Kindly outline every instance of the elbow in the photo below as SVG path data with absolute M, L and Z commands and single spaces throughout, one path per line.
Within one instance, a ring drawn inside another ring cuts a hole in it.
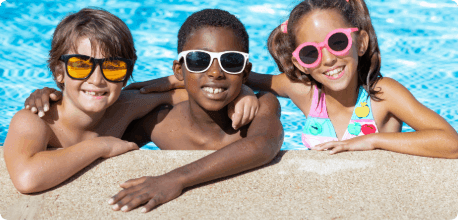
M 24 171 L 23 173 L 19 174 L 16 178 L 12 178 L 13 183 L 15 187 L 20 193 L 25 194 L 33 193 L 41 191 L 39 188 L 39 184 L 35 177 L 31 171 Z
M 264 144 L 258 146 L 256 150 L 258 155 L 259 161 L 262 161 L 262 164 L 266 164 L 270 162 L 276 157 L 280 150 L 283 143 L 283 135 L 280 136 L 282 137 L 278 136 L 272 137 L 265 141 Z

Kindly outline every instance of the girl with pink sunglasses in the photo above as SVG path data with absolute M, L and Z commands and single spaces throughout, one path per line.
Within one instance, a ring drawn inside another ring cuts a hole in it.
M 381 58 L 376 35 L 364 0 L 305 0 L 298 4 L 291 12 L 288 20 L 274 30 L 268 39 L 268 48 L 282 74 L 278 75 L 250 74 L 247 85 L 263 90 L 270 91 L 282 97 L 289 97 L 307 117 L 302 136 L 302 142 L 308 148 L 315 150 L 330 150 L 330 154 L 346 151 L 381 149 L 420 156 L 454 158 L 458 158 L 458 135 L 454 128 L 440 116 L 417 101 L 407 89 L 395 80 L 382 76 L 380 72 Z M 403 121 L 414 129 L 416 132 L 401 133 Z

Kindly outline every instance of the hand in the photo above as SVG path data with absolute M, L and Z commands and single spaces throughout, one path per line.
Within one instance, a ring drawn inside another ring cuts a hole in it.
M 365 136 L 360 136 L 352 138 L 347 140 L 341 141 L 336 141 L 328 142 L 317 145 L 310 149 L 321 151 L 326 150 L 330 150 L 329 154 L 333 154 L 346 151 L 357 151 L 374 150 L 375 148 L 370 140 L 371 136 L 372 135 L 363 135 Z
M 129 180 L 119 185 L 124 189 L 110 199 L 108 203 L 113 206 L 113 210 L 117 211 L 121 210 L 125 212 L 129 211 L 145 203 L 148 203 L 142 207 L 141 212 L 147 212 L 159 205 L 167 202 L 178 197 L 182 193 L 183 185 L 174 178 L 170 177 L 165 174 L 165 175 L 154 177 L 143 177 Z
M 105 152 L 102 157 L 103 158 L 108 158 L 116 156 L 132 150 L 138 150 L 139 148 L 136 143 L 125 141 L 118 138 L 113 137 L 109 136 L 105 136 L 103 137 L 99 137 L 89 140 L 92 141 L 97 141 L 103 143 L 104 151 Z
M 229 104 L 228 109 L 228 115 L 232 121 L 232 127 L 236 130 L 252 121 L 254 118 L 259 108 L 259 103 L 258 99 L 254 93 L 248 86 L 242 85 L 242 90 L 239 95 L 234 101 Z
M 50 103 L 49 105 L 49 100 L 53 101 L 57 101 L 61 99 L 62 97 L 62 92 L 59 91 L 52 88 L 45 87 L 42 89 L 38 89 L 33 92 L 25 101 L 24 105 L 26 109 L 30 109 L 33 113 L 37 113 L 38 111 L 38 117 L 43 117 L 45 114 L 49 109 Z
M 140 90 L 140 93 L 163 92 L 169 91 L 175 89 L 184 88 L 184 82 L 179 80 L 173 75 L 169 76 L 143 82 L 135 83 L 133 83 L 125 87 L 123 90 Z

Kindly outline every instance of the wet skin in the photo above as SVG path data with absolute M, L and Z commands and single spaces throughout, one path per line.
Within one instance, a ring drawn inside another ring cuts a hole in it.
M 41 118 L 27 110 L 22 110 L 16 113 L 11 122 L 4 147 L 5 162 L 14 185 L 21 193 L 29 193 L 42 191 L 55 186 L 67 179 L 100 157 L 109 158 L 138 148 L 136 144 L 119 139 L 123 134 L 130 122 L 143 116 L 159 105 L 167 103 L 174 104 L 178 102 L 173 102 L 175 92 L 168 93 L 144 95 L 136 91 L 120 92 L 124 82 L 115 83 L 105 81 L 98 65 L 91 76 L 84 80 L 78 80 L 72 79 L 62 72 L 56 77 L 58 81 L 63 82 L 65 86 L 62 100 L 50 106 L 49 113 Z M 88 38 L 83 37 L 77 41 L 77 51 L 70 51 L 66 54 L 80 54 L 99 58 L 103 58 L 97 45 L 91 45 Z M 96 53 L 92 55 L 92 46 L 97 47 Z M 56 151 L 48 151 L 49 147 L 61 149 Z M 87 93 L 87 92 L 96 92 L 95 96 Z M 186 96 L 184 90 L 182 95 Z M 64 71 L 64 62 L 62 66 Z
M 251 69 L 251 64 L 247 65 L 243 73 L 235 75 L 226 73 L 221 69 L 215 58 L 209 70 L 203 73 L 194 73 L 188 72 L 183 62 L 174 61 L 173 69 L 176 77 L 180 80 L 184 80 L 190 99 L 171 108 L 164 108 L 149 114 L 136 124 L 128 127 L 134 129 L 126 131 L 132 137 L 127 139 L 134 141 L 136 134 L 146 134 L 160 149 L 203 150 L 217 150 L 204 158 L 160 176 L 152 177 L 144 177 L 127 181 L 120 186 L 126 189 L 113 197 L 109 204 L 115 204 L 112 209 L 117 210 L 128 211 L 142 204 L 147 203 L 141 211 L 146 212 L 158 205 L 169 201 L 179 196 L 184 188 L 215 179 L 227 176 L 260 166 L 272 160 L 279 150 L 283 140 L 283 130 L 279 119 L 280 113 L 278 100 L 270 93 L 259 95 L 260 108 L 253 121 L 239 130 L 232 129 L 230 120 L 227 115 L 227 106 L 239 93 L 242 85 Z M 183 51 L 196 49 L 214 52 L 231 51 L 243 51 L 238 39 L 231 29 L 208 27 L 196 31 L 184 45 Z M 218 87 L 224 89 L 221 94 L 209 94 L 202 87 Z

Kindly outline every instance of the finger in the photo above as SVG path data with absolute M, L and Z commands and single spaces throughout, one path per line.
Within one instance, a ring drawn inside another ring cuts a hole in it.
M 127 203 L 126 201 L 130 201 L 132 198 L 132 193 L 138 191 L 139 187 L 135 186 L 125 189 L 122 190 L 115 195 L 110 198 L 108 202 L 110 205 L 114 205 L 112 207 L 113 210 L 117 210 L 116 211 L 121 209 L 123 205 Z M 124 202 L 121 201 L 125 200 L 124 201 Z
M 126 212 L 131 210 L 145 203 L 151 198 L 149 194 L 147 193 L 146 193 L 137 192 L 132 195 L 132 199 L 122 206 L 121 211 Z
M 242 119 L 242 115 L 241 113 L 235 112 L 232 116 L 232 127 L 236 130 L 238 129 L 241 123 Z
M 39 97 L 35 99 L 35 103 L 37 111 L 38 111 L 38 115 L 39 117 L 43 117 L 44 115 L 43 105 L 42 102 L 41 96 L 42 95 L 38 96 Z
M 142 177 L 140 178 L 132 179 L 127 181 L 120 184 L 120 187 L 124 188 L 128 188 L 134 186 L 135 186 L 144 182 L 146 177 Z
M 316 145 L 313 147 L 311 148 L 314 150 L 321 151 L 331 149 L 335 147 L 335 145 L 339 142 L 332 141 L 331 142 L 321 143 L 323 144 Z
M 243 116 L 242 120 L 241 125 L 242 126 L 246 125 L 250 120 L 249 121 L 250 116 L 251 108 L 246 105 L 245 104 L 243 111 Z
M 347 151 L 347 149 L 346 145 L 340 145 L 332 149 L 329 153 L 329 154 L 333 154 L 345 151 Z
M 30 102 L 30 98 L 27 98 L 24 103 L 25 109 L 31 109 L 31 107 L 29 103 Z
M 42 114 L 44 115 L 44 112 L 47 112 L 49 109 L 49 101 L 51 92 L 55 89 L 52 89 L 45 87 L 41 95 L 41 101 L 43 108 Z M 39 113 L 39 115 L 41 118 L 40 114 L 40 110 L 38 107 Z
M 56 90 L 50 94 L 50 97 L 52 101 L 57 101 L 61 99 L 62 97 L 62 92 Z
M 145 205 L 143 207 L 141 210 L 141 212 L 145 213 L 148 212 L 155 207 L 165 202 L 166 201 L 161 201 L 163 200 L 161 196 L 157 195 L 154 197 Z

